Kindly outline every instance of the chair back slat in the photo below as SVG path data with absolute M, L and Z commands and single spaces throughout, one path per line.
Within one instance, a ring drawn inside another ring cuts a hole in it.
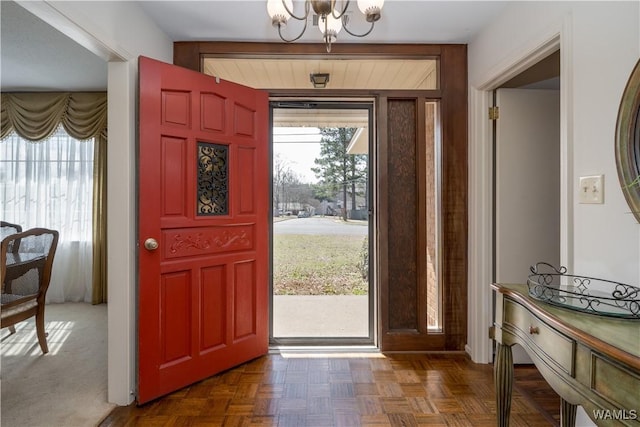
M 0 242 L 6 237 L 10 235 L 22 232 L 22 226 L 18 224 L 15 224 L 4 221 L 0 221 Z M 17 252 L 20 240 L 18 240 L 8 249 L 12 252 Z

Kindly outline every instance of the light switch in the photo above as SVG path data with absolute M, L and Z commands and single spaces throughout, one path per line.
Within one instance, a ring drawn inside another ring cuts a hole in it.
M 604 203 L 604 175 L 596 175 L 594 176 L 588 176 L 580 177 L 579 192 L 578 199 L 580 204 L 600 204 Z

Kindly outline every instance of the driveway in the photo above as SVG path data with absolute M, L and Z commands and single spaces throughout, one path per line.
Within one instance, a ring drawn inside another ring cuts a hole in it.
M 278 222 L 273 225 L 274 234 L 299 234 L 322 235 L 343 235 L 366 236 L 368 233 L 368 223 L 364 221 L 350 221 L 346 223 L 336 217 L 323 217 L 318 216 L 307 218 L 294 218 Z

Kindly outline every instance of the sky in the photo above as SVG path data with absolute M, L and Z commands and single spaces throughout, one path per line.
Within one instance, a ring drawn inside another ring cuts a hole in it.
M 274 160 L 278 154 L 299 177 L 302 182 L 308 183 L 317 182 L 317 178 L 310 168 L 315 167 L 314 161 L 320 154 L 320 142 L 321 136 L 318 128 L 308 127 L 274 127 L 273 132 L 273 152 Z

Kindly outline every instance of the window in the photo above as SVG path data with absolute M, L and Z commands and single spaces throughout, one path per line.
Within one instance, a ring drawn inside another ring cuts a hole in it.
M 24 230 L 35 227 L 43 227 L 59 230 L 60 239 L 55 257 L 51 283 L 47 296 L 47 302 L 80 301 L 91 301 L 92 227 L 92 213 L 94 140 L 80 141 L 70 137 L 61 126 L 49 139 L 41 142 L 30 142 L 13 133 L 0 143 L 0 219 L 22 225 Z

